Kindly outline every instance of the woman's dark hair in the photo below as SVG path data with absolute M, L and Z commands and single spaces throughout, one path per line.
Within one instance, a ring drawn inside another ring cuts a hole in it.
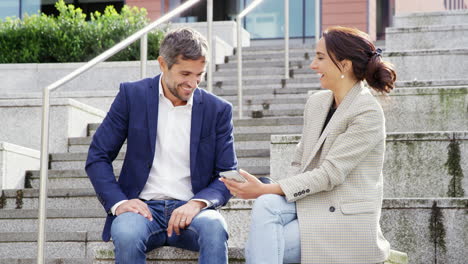
M 381 50 L 376 48 L 370 40 L 368 35 L 358 29 L 338 26 L 326 28 L 323 34 L 328 54 L 336 66 L 340 69 L 338 62 L 346 59 L 351 61 L 354 75 L 360 81 L 365 80 L 376 91 L 389 93 L 394 87 L 394 83 L 396 79 L 396 73 L 392 64 L 382 60 Z

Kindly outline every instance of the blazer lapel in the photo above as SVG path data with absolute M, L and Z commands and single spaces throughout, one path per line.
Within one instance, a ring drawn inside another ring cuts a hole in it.
M 198 149 L 200 139 L 200 135 L 203 122 L 203 95 L 201 91 L 197 88 L 194 92 L 193 97 L 192 113 L 191 120 L 190 144 L 190 164 L 191 176 L 196 175 L 194 174 L 195 168 L 196 156 Z
M 344 99 L 338 107 L 327 125 L 318 139 L 308 158 L 307 162 L 303 164 L 302 171 L 303 173 L 307 167 L 315 156 L 318 151 L 322 145 L 328 134 L 333 128 L 337 124 L 341 121 L 345 113 L 356 97 L 363 89 L 363 82 L 358 82 L 353 86 Z M 318 136 L 323 127 L 324 123 L 327 114 L 333 101 L 333 93 L 329 101 L 322 105 L 322 113 L 320 113 L 320 119 L 317 119 L 322 121 L 320 126 L 316 126 L 314 131 L 313 136 Z
M 154 158 L 155 152 L 156 134 L 158 121 L 158 116 L 159 94 L 159 80 L 161 75 L 157 75 L 153 80 L 148 90 L 147 103 L 147 108 L 148 124 L 150 143 L 152 153 L 152 157 Z

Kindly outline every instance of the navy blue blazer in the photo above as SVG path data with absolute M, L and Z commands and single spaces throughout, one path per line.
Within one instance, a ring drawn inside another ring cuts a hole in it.
M 138 198 L 147 180 L 154 159 L 157 127 L 158 121 L 159 83 L 159 76 L 130 83 L 121 83 L 119 91 L 107 115 L 97 130 L 90 146 L 86 163 L 86 171 L 96 192 L 98 199 L 108 214 L 102 236 L 104 241 L 110 241 L 110 228 L 114 217 L 111 213 L 111 207 L 121 200 Z M 190 139 L 190 165 L 192 189 L 195 198 L 204 199 L 211 202 L 214 209 L 226 204 L 231 196 L 224 184 L 218 180 L 219 172 L 238 168 L 234 147 L 232 113 L 232 104 L 201 89 L 195 89 L 193 97 Z M 117 156 L 126 139 L 127 148 L 122 169 L 117 182 L 113 170 L 112 162 Z

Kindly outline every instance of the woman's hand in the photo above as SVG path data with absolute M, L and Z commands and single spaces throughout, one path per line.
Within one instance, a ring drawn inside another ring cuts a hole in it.
M 224 183 L 231 193 L 233 195 L 239 198 L 246 199 L 254 199 L 264 194 L 275 194 L 284 195 L 279 185 L 280 184 L 264 184 L 257 179 L 256 177 L 241 169 L 240 168 L 239 173 L 248 181 L 243 183 L 232 180 L 227 179 L 220 177 L 219 179 Z

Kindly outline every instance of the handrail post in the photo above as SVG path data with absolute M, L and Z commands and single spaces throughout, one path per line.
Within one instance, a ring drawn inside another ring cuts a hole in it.
M 213 82 L 213 66 L 215 62 L 213 58 L 213 36 L 212 32 L 213 16 L 213 0 L 207 0 L 207 13 L 208 39 L 208 67 L 207 86 L 207 90 L 210 92 L 214 91 L 213 90 L 212 84 Z
M 147 33 L 154 29 L 161 24 L 170 20 L 171 18 L 192 6 L 201 0 L 189 0 L 176 8 L 120 42 L 62 78 L 44 88 L 43 95 L 43 110 L 41 128 L 41 138 L 40 183 L 39 204 L 38 227 L 38 239 L 37 264 L 44 264 L 45 258 L 45 234 L 47 189 L 49 154 L 48 150 L 49 130 L 50 93 L 93 67 L 99 63 L 107 59 L 123 49 L 127 47 L 139 39 L 141 39 L 140 53 L 141 65 L 141 73 L 142 77 L 146 77 L 147 45 Z
M 241 24 L 242 18 L 238 16 L 236 20 L 237 28 L 237 49 L 236 51 L 237 55 L 237 59 L 238 83 L 238 115 L 239 119 L 243 119 L 243 98 L 242 77 L 242 43 Z
M 37 263 L 40 264 L 45 264 L 45 254 L 44 247 L 45 249 L 46 214 L 47 187 L 48 175 L 48 164 L 49 160 L 48 159 L 49 123 L 50 116 L 49 112 L 50 106 L 50 92 L 47 86 L 43 91 L 42 123 L 41 128 L 41 149 L 40 156 L 41 154 L 40 169 L 40 187 L 39 204 L 38 227 L 38 240 Z
M 141 37 L 140 42 L 140 76 L 142 79 L 147 77 L 147 66 L 148 46 L 148 37 L 147 39 L 148 34 L 145 34 Z
M 315 0 L 315 42 L 316 44 L 319 42 L 321 29 L 321 0 Z
M 238 66 L 237 64 L 238 76 L 238 106 L 239 118 L 241 119 L 243 116 L 243 105 L 242 82 L 242 34 L 241 30 L 242 28 L 241 26 L 242 18 L 246 15 L 262 2 L 264 0 L 254 0 L 253 2 L 238 14 L 236 19 L 237 21 L 237 51 L 236 49 L 237 54 Z
M 285 41 L 285 52 L 284 56 L 285 64 L 285 79 L 289 79 L 289 32 L 289 0 L 284 0 L 284 12 L 285 20 L 284 31 L 285 37 L 284 35 Z

